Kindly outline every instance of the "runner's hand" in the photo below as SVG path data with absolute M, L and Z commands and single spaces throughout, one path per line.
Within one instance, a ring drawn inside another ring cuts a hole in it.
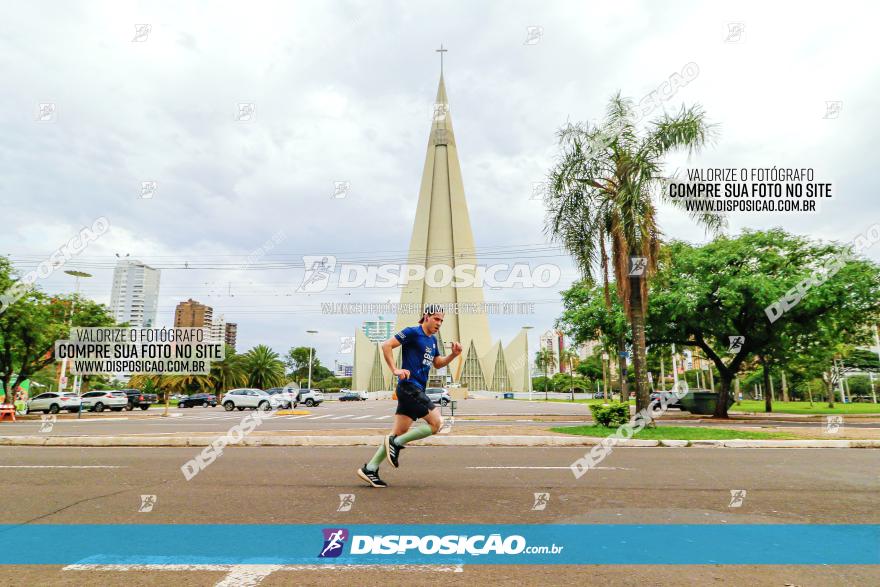
M 394 375 L 399 377 L 401 379 L 405 380 L 409 378 L 410 374 L 409 370 L 405 369 L 395 369 L 393 372 Z
M 462 350 L 462 346 L 461 344 L 457 342 L 453 342 L 452 345 L 452 353 L 451 351 L 452 356 L 457 356 L 461 354 Z

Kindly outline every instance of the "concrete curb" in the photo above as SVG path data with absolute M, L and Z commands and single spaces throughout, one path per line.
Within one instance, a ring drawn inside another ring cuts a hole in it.
M 0 446 L 67 446 L 90 447 L 198 447 L 207 446 L 220 436 L 191 437 L 183 436 L 172 437 L 163 436 L 0 436 Z M 683 448 L 687 447 L 736 448 L 880 448 L 880 440 L 693 440 L 631 440 L 619 441 L 615 446 L 630 447 L 666 447 Z M 602 439 L 597 437 L 540 436 L 433 436 L 418 444 L 433 446 L 553 447 L 558 446 L 592 446 L 600 443 Z M 257 436 L 251 435 L 227 446 L 259 447 L 264 446 L 345 446 L 377 445 L 383 437 L 378 435 L 360 436 Z

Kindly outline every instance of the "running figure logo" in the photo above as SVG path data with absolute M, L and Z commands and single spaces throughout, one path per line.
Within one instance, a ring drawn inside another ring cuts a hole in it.
M 343 528 L 326 528 L 322 530 L 324 537 L 323 548 L 321 552 L 318 556 L 320 558 L 334 558 L 342 554 L 344 544 L 349 535 L 348 530 Z
M 55 423 L 57 419 L 56 415 L 52 414 L 48 415 L 43 414 L 41 417 L 41 423 L 39 431 L 41 433 L 48 433 L 52 431 Z
M 834 434 L 838 433 L 840 429 L 843 424 L 843 417 L 838 415 L 833 416 L 826 416 L 826 425 L 825 432 L 830 434 Z
M 732 354 L 737 354 L 741 349 L 744 343 L 745 337 L 740 335 L 735 336 L 729 336 L 729 347 L 728 352 Z
M 337 353 L 344 354 L 349 354 L 353 352 L 354 344 L 354 337 L 348 336 L 340 337 L 340 346 Z
M 335 268 L 336 262 L 336 256 L 303 256 L 303 262 L 305 271 L 302 283 L 297 289 L 297 293 L 317 293 L 325 290 L 329 282 L 330 274 Z
M 640 276 L 644 275 L 647 265 L 647 258 L 643 257 L 630 257 L 630 267 L 629 276 Z
M 728 508 L 736 508 L 741 507 L 747 494 L 747 490 L 742 490 L 732 489 L 730 491 L 731 497 L 730 502 Z
M 157 499 L 157 495 L 141 495 L 141 504 L 138 511 L 142 513 L 147 513 L 152 511 L 156 503 Z
M 340 499 L 340 503 L 336 511 L 342 512 L 351 510 L 355 499 L 355 494 L 339 494 Z
M 549 493 L 534 493 L 535 502 L 531 510 L 536 511 L 545 510 L 546 507 L 549 501 Z

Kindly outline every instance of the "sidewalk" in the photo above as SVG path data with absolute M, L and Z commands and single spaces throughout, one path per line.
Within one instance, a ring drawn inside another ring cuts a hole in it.
M 0 446 L 58 446 L 83 447 L 203 447 L 211 444 L 223 435 L 205 433 L 199 434 L 187 433 L 186 435 L 164 436 L 149 435 L 83 436 L 0 436 Z M 880 439 L 731 440 L 643 440 L 631 439 L 618 441 L 617 446 L 630 447 L 671 447 L 680 448 L 691 447 L 756 448 L 880 448 Z M 411 445 L 446 446 L 543 447 L 560 447 L 593 446 L 601 442 L 603 438 L 547 433 L 522 435 L 466 435 L 448 434 L 432 436 Z M 349 446 L 378 445 L 385 436 L 377 434 L 364 435 L 362 430 L 309 432 L 302 433 L 262 433 L 249 435 L 236 442 L 230 442 L 225 446 L 254 447 L 293 446 Z

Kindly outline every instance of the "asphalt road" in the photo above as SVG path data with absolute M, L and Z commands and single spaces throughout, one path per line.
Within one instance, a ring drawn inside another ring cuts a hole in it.
M 402 469 L 381 468 L 390 488 L 373 490 L 353 474 L 373 451 L 365 447 L 230 448 L 208 468 L 187 482 L 179 468 L 197 449 L 0 447 L 0 496 L 15 507 L 0 509 L 0 523 L 193 523 L 269 524 L 292 523 L 350 524 L 367 523 L 649 523 L 880 523 L 877 496 L 880 492 L 880 455 L 872 450 L 772 449 L 617 449 L 595 470 L 576 480 L 567 466 L 584 452 L 575 448 L 412 447 L 402 455 Z M 252 569 L 117 569 L 34 566 L 0 568 L 1 585 L 98 585 L 135 584 L 216 585 L 228 578 L 228 585 L 324 584 L 472 584 L 483 581 L 504 584 L 652 584 L 850 585 L 877 584 L 880 578 L 878 567 L 834 566 L 746 566 L 482 567 L 466 565 L 458 568 L 329 569 L 295 568 L 268 569 L 263 579 Z M 339 493 L 355 494 L 353 510 L 338 513 Z M 546 510 L 533 511 L 535 492 L 547 492 L 550 496 Z M 748 491 L 740 508 L 729 508 L 732 489 Z M 152 512 L 138 512 L 143 494 L 157 496 Z
M 21 420 L 14 422 L 0 422 L 0 435 L 29 435 L 42 434 L 58 436 L 169 435 L 179 433 L 223 433 L 249 412 L 225 412 L 222 407 L 198 408 L 170 408 L 173 417 L 167 418 L 160 416 L 164 409 L 154 408 L 147 411 L 86 413 L 79 419 L 66 416 L 59 417 L 49 431 L 44 430 L 40 420 Z M 456 410 L 456 427 L 464 428 L 507 425 L 548 427 L 569 424 L 592 422 L 587 405 L 553 402 L 482 399 L 460 401 Z M 262 423 L 257 430 L 265 432 L 347 429 L 386 430 L 390 428 L 396 403 L 390 400 L 360 402 L 326 402 L 314 408 L 302 408 L 304 415 L 277 416 Z M 812 428 L 820 432 L 824 429 L 825 419 L 817 419 L 813 421 L 762 420 L 736 421 L 737 425 Z M 658 425 L 693 426 L 731 426 L 734 422 L 710 422 L 704 419 L 683 419 L 678 411 L 672 410 L 658 421 Z M 880 422 L 867 422 L 851 418 L 846 420 L 846 427 L 880 430 Z M 533 418 L 554 416 L 552 424 Z M 444 414 L 449 414 L 449 408 L 443 408 Z

